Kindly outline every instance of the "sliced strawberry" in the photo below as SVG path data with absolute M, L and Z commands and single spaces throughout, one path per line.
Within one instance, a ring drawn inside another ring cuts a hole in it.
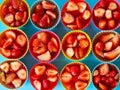
M 119 78 L 119 74 L 117 73 L 114 78 L 116 80 L 120 79 Z
M 94 78 L 94 83 L 98 85 L 101 81 L 101 79 L 100 75 L 96 76 Z
M 3 5 L 1 8 L 1 12 L 4 16 L 8 14 L 8 6 L 7 5 Z
M 64 72 L 61 76 L 61 80 L 65 83 L 67 83 L 71 81 L 72 79 L 72 75 L 68 72 Z
M 1 54 L 6 57 L 9 58 L 7 57 L 11 57 L 11 51 L 3 48 L 1 48 Z
M 22 65 L 20 62 L 14 61 L 16 62 L 11 62 L 10 65 L 12 70 L 15 71 L 19 70 Z
M 6 23 L 10 24 L 11 23 L 14 21 L 14 15 L 11 13 L 10 13 L 6 15 L 4 19 Z
M 17 77 L 15 73 L 9 73 L 6 77 L 6 82 L 4 83 L 9 84 Z
M 12 48 L 11 53 L 12 57 L 14 58 L 18 58 L 23 55 L 23 54 L 22 50 L 18 49 L 19 50 L 13 49 Z
M 36 80 L 35 81 L 34 79 L 33 84 L 37 90 L 41 90 L 42 86 L 40 81 Z
M 54 76 L 58 74 L 58 71 L 54 69 L 47 69 L 46 74 L 49 76 Z
M 46 51 L 46 52 L 38 56 L 37 58 L 42 61 L 49 61 L 51 59 L 51 55 L 49 51 Z
M 79 8 L 79 12 L 82 13 L 84 12 L 87 7 L 87 4 L 84 2 L 81 2 L 77 3 L 77 4 Z
M 12 0 L 12 5 L 14 9 L 18 9 L 20 4 L 21 0 Z
M 78 60 L 80 57 L 79 56 L 79 52 L 77 46 L 74 51 L 75 51 L 75 56 Z
M 120 39 L 119 35 L 116 34 L 111 40 L 113 44 L 113 46 L 115 49 L 118 45 L 120 41 Z
M 115 35 L 112 33 L 108 33 L 110 34 L 105 34 L 101 36 L 100 37 L 100 41 L 104 43 L 108 41 L 114 37 Z
M 36 23 L 38 22 L 40 18 L 39 19 L 40 16 L 38 14 L 34 13 L 32 15 L 32 21 Z
M 72 30 L 73 30 L 77 29 L 77 25 L 67 25 L 67 27 L 71 29 Z
M 56 82 L 58 78 L 57 76 L 52 76 L 54 77 L 48 77 L 47 79 L 51 82 Z
M 108 21 L 108 28 L 112 29 L 111 28 L 113 29 L 114 28 L 116 24 L 115 25 L 115 21 L 116 20 L 112 19 Z
M 15 16 L 15 20 L 18 20 L 16 21 L 21 20 L 22 20 L 23 16 L 23 12 L 18 12 L 20 11 L 16 12 Z
M 74 49 L 72 48 L 67 48 L 66 51 L 67 56 L 71 58 L 74 54 Z
M 85 69 L 85 65 L 81 64 L 80 65 L 80 71 L 86 70 Z
M 107 21 L 105 19 L 101 19 L 98 24 L 98 26 L 100 29 L 104 29 L 106 27 Z
M 118 8 L 117 4 L 116 3 L 111 1 L 108 6 L 108 7 L 110 10 L 114 10 Z
M 80 47 L 84 49 L 85 48 L 89 47 L 89 43 L 88 39 L 82 39 L 78 42 L 80 43 Z
M 75 20 L 73 15 L 69 13 L 65 13 L 62 18 L 65 23 L 69 24 L 74 22 L 74 20 Z
M 15 78 L 12 82 L 12 83 L 14 86 L 16 88 L 20 87 L 22 84 L 22 80 L 18 78 L 16 80 Z
M 106 19 L 111 19 L 112 17 L 112 11 L 110 10 L 106 10 L 105 15 Z
M 0 72 L 0 78 L 2 82 L 5 82 L 5 73 L 4 72 Z
M 49 51 L 52 52 L 57 52 L 58 48 L 59 47 L 55 47 L 57 46 L 51 41 L 50 41 L 47 46 Z
M 39 48 L 38 46 L 38 48 L 34 47 L 33 48 L 33 52 L 37 54 L 42 54 L 46 52 L 47 51 L 47 47 L 45 46 Z
M 37 34 L 37 38 L 44 43 L 48 43 L 50 38 L 49 34 L 45 32 L 41 32 Z
M 56 5 L 52 4 L 47 1 L 42 1 L 42 5 L 44 9 L 51 9 L 52 10 L 56 8 Z
M 44 14 L 44 15 L 41 19 L 39 23 L 39 26 L 45 28 L 49 26 L 50 24 L 50 19 L 48 15 L 46 14 Z
M 112 49 L 113 43 L 114 42 L 108 41 L 110 42 L 106 42 L 104 45 L 104 50 L 106 51 L 110 51 Z
M 105 13 L 105 9 L 101 8 L 98 8 L 94 10 L 94 15 L 97 17 L 103 17 Z
M 56 39 L 57 38 L 52 37 L 51 39 L 51 43 L 52 41 L 54 43 L 56 47 L 58 47 L 58 43 Z
M 109 65 L 108 64 L 104 64 L 99 67 L 100 75 L 105 75 L 109 73 Z
M 90 78 L 89 72 L 86 70 L 85 70 L 81 72 L 78 78 L 80 80 L 84 81 L 88 81 Z
M 21 69 L 17 72 L 17 76 L 22 80 L 26 80 L 27 76 L 27 71 L 25 69 Z
M 9 72 L 10 67 L 9 63 L 4 63 L 0 65 L 0 69 L 6 73 Z
M 34 70 L 35 70 L 35 74 L 39 76 L 44 74 L 44 73 L 46 69 L 46 67 L 44 66 L 36 66 Z
M 113 12 L 113 16 L 117 21 L 119 19 L 120 13 L 119 11 L 115 11 Z
M 93 76 L 98 76 L 99 75 L 99 71 L 97 70 L 95 70 L 93 74 Z
M 16 43 L 20 45 L 22 47 L 24 47 L 27 42 L 27 40 L 25 36 L 21 34 L 19 35 L 18 35 L 16 39 Z
M 84 39 L 87 37 L 83 34 L 79 33 L 77 36 L 78 41 L 79 40 Z
M 95 46 L 95 53 L 100 56 L 103 57 L 104 57 L 103 54 L 102 50 L 104 49 L 104 44 L 101 42 L 97 42 Z
M 10 30 L 9 30 L 5 32 L 6 37 L 9 38 L 15 39 L 16 37 L 16 35 L 14 31 Z
M 27 7 L 25 3 L 22 1 L 19 6 L 19 11 L 21 11 L 22 12 L 27 11 Z
M 66 43 L 71 44 L 73 44 L 75 41 L 75 36 L 74 35 L 70 35 L 66 37 Z
M 110 60 L 116 58 L 120 53 L 120 46 L 118 46 L 118 47 L 114 49 L 111 51 L 104 53 L 105 58 L 109 59 Z
M 6 48 L 12 47 L 11 46 L 13 42 L 13 39 L 10 38 L 8 39 L 7 40 L 3 45 L 4 50 Z
M 109 90 L 107 86 L 101 83 L 99 83 L 99 86 L 101 90 Z
M 76 3 L 69 1 L 66 8 L 68 12 L 69 11 L 74 11 L 78 10 L 78 5 L 77 7 Z
M 87 87 L 87 83 L 82 81 L 77 81 L 76 83 L 75 81 L 75 86 L 76 90 L 83 90 Z
M 23 13 L 23 17 L 21 21 L 23 23 L 25 23 L 26 22 L 28 17 L 28 14 L 25 10 Z
M 79 47 L 78 49 L 79 51 L 79 57 L 82 58 L 84 57 L 86 53 L 85 54 L 85 49 L 83 49 Z
M 56 19 L 57 17 L 55 13 L 49 10 L 48 11 L 47 9 L 46 14 L 48 14 L 51 18 Z
M 88 20 L 90 18 L 91 14 L 89 10 L 85 10 L 82 17 L 83 17 L 84 20 Z
M 79 67 L 74 65 L 75 66 L 71 66 L 70 69 L 70 71 L 73 76 L 78 75 L 80 72 L 80 68 Z
M 76 22 L 77 26 L 80 30 L 82 28 L 82 24 L 78 16 L 76 19 Z

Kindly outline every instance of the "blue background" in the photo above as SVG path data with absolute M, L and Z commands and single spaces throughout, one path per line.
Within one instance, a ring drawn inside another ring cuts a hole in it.
M 84 63 L 90 68 L 91 72 L 92 72 L 92 71 L 96 65 L 101 64 L 99 63 L 103 63 L 97 59 L 93 56 L 92 51 L 91 52 L 89 55 L 85 60 L 82 61 L 80 61 Z M 71 61 L 64 57 L 62 53 L 60 53 L 59 57 L 55 60 L 52 63 L 59 69 L 59 73 L 61 71 L 62 67 L 66 65 L 66 64 L 71 62 Z M 20 29 L 24 31 L 27 35 L 29 39 L 30 39 L 30 38 L 35 32 L 39 31 L 39 29 L 33 26 L 31 22 L 30 23 L 30 19 L 29 21 L 26 25 L 21 28 Z M 51 31 L 55 32 L 60 38 L 62 41 L 62 38 L 65 34 L 66 33 L 70 31 L 71 30 L 69 30 L 63 26 L 62 22 L 60 20 L 60 23 L 53 29 Z M 33 65 L 37 63 L 39 63 L 30 55 L 29 51 L 26 56 L 24 58 L 20 59 L 23 63 L 24 62 L 28 69 L 29 71 Z M 82 31 L 84 31 L 88 33 L 90 35 L 91 39 L 92 40 L 94 36 L 97 32 L 100 32 L 100 30 L 99 30 L 93 25 L 92 20 L 90 24 L 90 25 Z M 18 89 L 19 90 L 26 90 L 24 89 L 33 90 L 35 89 L 31 86 L 29 79 L 28 77 L 28 79 L 24 86 Z M 99 0 L 86 0 L 86 2 L 90 5 L 91 9 L 92 9 L 97 2 Z M 67 0 L 54 0 L 58 5 L 60 8 L 61 10 L 62 8 L 62 7 Z M 5 25 L 4 26 L 0 20 L 0 33 L 5 30 L 8 28 Z M 54 90 L 64 90 L 60 82 L 60 80 L 58 84 Z M 91 82 L 88 88 L 86 89 L 89 90 L 96 90 L 96 89 L 93 84 L 92 81 Z M 113 63 L 118 66 L 119 70 L 120 68 L 120 64 L 119 66 L 120 60 L 119 62 L 120 58 L 119 58 L 115 61 L 111 63 Z M 36 1 L 34 0 L 26 0 L 28 3 L 31 9 L 32 4 Z M 0 63 L 4 61 L 5 60 L 7 60 L 4 57 L 0 56 Z M 120 82 L 117 87 L 116 86 L 115 90 L 119 90 L 120 88 Z M 7 89 L 0 85 L 0 90 L 7 90 Z M 118 30 L 114 30 L 119 33 L 120 33 L 120 28 L 116 29 Z M 5 0 L 0 0 L 0 5 L 3 1 Z M 118 0 L 119 1 L 120 3 L 120 0 Z

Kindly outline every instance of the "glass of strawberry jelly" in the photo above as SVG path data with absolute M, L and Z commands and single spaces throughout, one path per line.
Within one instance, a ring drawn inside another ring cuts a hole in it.
M 36 1 L 33 5 L 31 11 L 30 18 L 33 25 L 38 28 L 43 29 L 48 29 L 49 30 L 54 28 L 55 27 L 56 27 L 60 20 L 60 10 L 57 4 L 58 3 L 53 2 L 55 1 L 49 0 L 38 0 L 40 1 Z
M 104 63 L 97 65 L 94 69 L 92 75 L 92 81 L 94 85 L 97 89 L 103 90 L 107 90 L 114 89 L 117 87 L 119 80 L 119 70 L 116 65 L 109 63 Z
M 92 16 L 90 7 L 87 2 L 86 2 L 83 0 L 68 0 L 70 1 L 66 2 L 62 8 L 61 15 L 63 25 L 65 25 L 65 27 L 69 28 L 71 30 L 80 30 L 86 28 L 89 24 L 91 19 L 91 15 Z
M 93 13 L 92 18 L 94 25 L 101 30 L 114 30 L 118 28 L 120 20 L 119 15 L 120 17 L 120 7 L 118 2 L 116 1 L 118 0 L 99 0 L 96 4 L 93 9 Z
M 61 50 L 61 46 L 59 37 L 54 33 L 50 31 L 46 30 L 42 30 L 38 32 L 33 35 L 30 39 L 30 52 L 33 57 L 38 61 L 45 62 L 51 62 L 51 61 L 56 59 L 59 55 Z
M 58 84 L 59 76 L 58 69 L 53 64 L 47 63 L 40 63 L 35 65 L 31 68 L 30 73 L 30 80 L 31 84 L 35 89 L 40 90 L 53 90 L 56 86 Z

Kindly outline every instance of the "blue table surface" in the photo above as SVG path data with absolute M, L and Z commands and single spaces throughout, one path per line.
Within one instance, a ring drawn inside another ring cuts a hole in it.
M 96 65 L 101 64 L 99 63 L 103 63 L 96 58 L 94 56 L 91 50 L 91 52 L 87 58 L 85 60 L 81 61 L 81 62 L 85 64 L 90 68 L 91 72 L 92 72 L 92 71 Z M 62 53 L 61 52 L 57 59 L 52 62 L 52 64 L 53 64 L 58 68 L 59 72 L 61 71 L 62 67 L 64 67 L 66 64 L 71 62 L 71 61 L 64 57 Z M 66 33 L 70 31 L 70 30 L 65 27 L 64 26 L 61 21 L 60 21 L 58 25 L 53 29 L 51 31 L 55 32 L 60 38 L 62 41 L 62 38 Z M 30 38 L 35 32 L 39 31 L 39 29 L 33 26 L 31 22 L 30 23 L 30 19 L 29 21 L 26 25 L 21 28 L 20 29 L 24 31 L 27 35 L 29 39 L 30 39 Z M 29 51 L 26 56 L 24 58 L 20 59 L 27 67 L 29 71 L 34 64 L 39 63 L 30 55 Z M 90 24 L 87 28 L 86 27 L 83 31 L 87 32 L 91 38 L 91 40 L 92 40 L 95 34 L 101 31 L 94 26 L 92 20 Z M 28 79 L 24 86 L 18 89 L 19 90 L 23 90 L 27 89 L 30 90 L 34 90 L 34 89 L 31 85 L 29 80 L 29 76 Z M 62 6 L 68 1 L 66 0 L 54 0 L 58 5 L 60 8 L 61 10 L 62 8 Z M 92 9 L 97 2 L 99 0 L 86 0 L 86 2 L 90 5 L 91 9 Z M 8 28 L 0 21 L 0 33 Z M 60 80 L 58 84 L 54 89 L 55 90 L 64 90 L 60 82 Z M 88 88 L 86 89 L 89 90 L 96 90 L 96 89 L 93 84 L 92 81 L 91 82 Z M 119 62 L 120 58 L 119 58 L 115 61 L 111 63 L 113 63 L 118 66 L 119 70 L 120 68 L 120 64 L 119 66 L 120 60 Z M 28 3 L 31 9 L 32 4 L 36 1 L 34 0 L 26 0 Z M 4 57 L 0 56 L 0 63 L 4 61 L 5 60 L 7 60 Z M 120 88 L 120 82 L 117 87 L 113 90 L 119 90 Z M 8 90 L 5 88 L 1 85 L 0 86 L 0 90 Z M 116 31 L 115 29 L 116 32 L 120 33 L 120 29 L 119 27 Z M 0 5 L 3 1 L 5 0 L 0 0 Z M 118 0 L 119 1 L 120 3 L 120 0 Z

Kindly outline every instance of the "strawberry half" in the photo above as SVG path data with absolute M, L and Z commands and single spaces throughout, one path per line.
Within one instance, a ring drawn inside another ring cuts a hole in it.
M 79 8 L 79 12 L 82 13 L 84 12 L 87 7 L 87 4 L 84 2 L 81 2 L 77 3 L 77 4 Z
M 110 42 L 106 42 L 104 46 L 104 50 L 106 51 L 110 51 L 112 49 L 113 43 L 109 41 Z
M 104 29 L 106 27 L 107 23 L 108 22 L 104 19 L 101 19 L 98 24 L 98 26 L 100 29 Z
M 20 21 L 18 20 L 22 20 L 23 16 L 23 12 L 18 12 L 20 11 L 16 12 L 15 16 L 15 20 Z
M 22 84 L 22 80 L 18 78 L 16 80 L 15 78 L 12 82 L 12 83 L 14 86 L 16 88 L 20 87 Z
M 36 80 L 35 81 L 34 79 L 33 84 L 37 90 L 41 90 L 42 86 L 40 81 Z
M 10 66 L 8 63 L 4 63 L 0 65 L 0 69 L 6 73 L 9 72 Z
M 106 19 L 111 19 L 112 17 L 112 11 L 110 10 L 106 10 L 105 15 Z
M 98 8 L 94 10 L 94 15 L 97 17 L 103 17 L 105 13 L 105 9 L 101 8 Z
M 78 10 L 78 5 L 77 7 L 76 3 L 69 1 L 66 8 L 68 12 L 69 11 L 74 11 Z
M 27 76 L 27 71 L 25 69 L 21 69 L 17 72 L 17 76 L 22 80 L 26 80 Z
M 82 81 L 77 81 L 76 83 L 75 81 L 75 86 L 76 90 L 83 90 L 87 87 L 87 83 Z
M 80 47 L 84 49 L 85 48 L 89 47 L 89 41 L 86 39 L 82 39 L 78 42 L 80 42 Z
M 14 15 L 11 13 L 7 14 L 4 18 L 5 22 L 9 24 L 13 22 L 14 20 Z
M 69 24 L 74 22 L 74 20 L 75 20 L 73 15 L 69 13 L 65 13 L 62 18 L 65 23 Z
M 71 81 L 72 79 L 72 75 L 68 72 L 64 72 L 63 74 L 62 72 L 61 79 L 64 83 L 67 83 Z
M 111 1 L 109 4 L 108 8 L 111 10 L 114 10 L 118 8 L 117 4 L 115 2 Z
M 46 67 L 44 66 L 36 66 L 34 70 L 35 70 L 35 74 L 39 76 L 44 74 L 44 73 L 46 69 Z
M 6 82 L 4 83 L 9 84 L 17 77 L 15 73 L 9 73 L 6 77 Z
M 46 13 L 47 14 L 53 19 L 56 19 L 57 17 L 55 13 L 49 10 L 47 10 Z
M 45 1 L 42 1 L 42 5 L 44 9 L 51 9 L 52 10 L 56 8 L 56 5 L 52 4 L 47 1 L 43 0 Z

